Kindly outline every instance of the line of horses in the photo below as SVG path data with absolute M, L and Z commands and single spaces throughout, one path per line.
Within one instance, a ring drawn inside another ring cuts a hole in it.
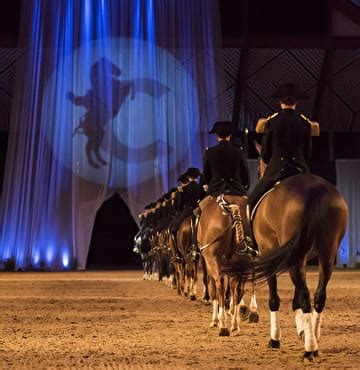
M 246 206 L 246 197 L 224 196 L 220 199 L 215 197 L 209 197 L 200 204 L 200 218 L 198 224 L 196 249 L 192 244 L 191 218 L 184 220 L 176 237 L 177 248 L 181 253 L 180 259 L 174 248 L 174 241 L 168 229 L 154 231 L 150 229 L 141 231 L 135 241 L 135 250 L 141 254 L 144 270 L 144 278 L 154 278 L 167 281 L 180 294 L 195 300 L 197 283 L 198 267 L 202 266 L 203 276 L 203 292 L 202 299 L 206 302 L 211 301 L 213 307 L 210 326 L 220 328 L 219 336 L 229 336 L 228 318 L 230 314 L 231 331 L 240 330 L 241 321 L 248 318 L 253 322 L 257 322 L 258 318 L 255 291 L 255 284 L 268 284 L 270 317 L 271 324 L 269 346 L 273 348 L 279 348 L 281 335 L 279 308 L 281 302 L 277 292 L 277 275 L 288 270 L 295 289 L 292 305 L 294 311 L 297 334 L 304 340 L 304 350 L 303 358 L 312 361 L 318 356 L 322 314 L 326 300 L 326 288 L 331 276 L 338 248 L 346 230 L 348 215 L 346 203 L 335 187 L 322 178 L 309 174 L 298 174 L 290 177 L 278 183 L 259 205 L 252 221 L 254 237 L 259 249 L 259 258 L 233 253 L 239 241 L 233 215 L 243 211 Z M 306 283 L 306 261 L 317 256 L 319 261 L 319 278 L 312 307 L 309 289 Z M 250 284 L 252 297 L 250 307 L 246 306 L 243 299 L 246 283 Z M 221 202 L 226 205 L 233 212 L 224 212 Z

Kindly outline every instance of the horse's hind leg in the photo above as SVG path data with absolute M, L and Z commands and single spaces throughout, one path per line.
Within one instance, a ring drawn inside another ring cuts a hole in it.
M 240 331 L 240 324 L 241 320 L 240 311 L 240 304 L 242 300 L 242 298 L 244 294 L 244 285 L 239 278 L 230 278 L 229 284 L 231 289 L 232 295 L 232 300 L 234 308 L 233 309 L 233 313 L 231 321 L 231 331 L 235 331 L 236 330 Z
M 210 297 L 212 302 L 213 308 L 212 319 L 210 325 L 211 328 L 216 327 L 217 327 L 219 323 L 218 314 L 218 306 L 217 293 L 214 279 L 213 278 L 209 276 L 209 289 Z
M 252 295 L 249 307 L 249 316 L 248 314 L 249 323 L 257 323 L 259 320 L 259 316 L 257 311 L 257 307 L 255 289 L 256 285 L 255 280 L 253 277 L 252 284 Z
M 200 257 L 203 275 L 203 280 L 202 278 L 203 284 L 203 295 L 202 300 L 206 303 L 208 303 L 210 300 L 209 290 L 208 285 L 209 285 L 207 269 L 204 257 L 201 255 Z
M 281 334 L 279 316 L 280 299 L 277 293 L 277 276 L 273 276 L 269 278 L 268 277 L 269 295 L 270 321 L 271 323 L 270 336 L 269 347 L 274 348 L 280 348 L 280 344 Z
M 191 272 L 192 273 L 191 280 L 190 299 L 191 300 L 196 300 L 197 286 L 197 272 L 198 258 L 197 260 L 193 260 L 191 264 L 192 269 Z
M 293 283 L 298 292 L 298 303 L 303 313 L 303 325 L 305 344 L 305 349 L 304 358 L 311 360 L 318 355 L 318 346 L 314 331 L 314 327 L 313 322 L 311 305 L 310 296 L 309 290 L 306 284 L 303 264 L 299 264 L 299 265 L 291 267 L 290 271 L 290 276 Z
M 314 330 L 317 341 L 321 340 L 320 339 L 322 312 L 325 306 L 326 300 L 326 288 L 331 276 L 335 257 L 329 257 L 319 254 L 319 279 L 317 288 L 314 295 L 314 309 L 313 316 Z

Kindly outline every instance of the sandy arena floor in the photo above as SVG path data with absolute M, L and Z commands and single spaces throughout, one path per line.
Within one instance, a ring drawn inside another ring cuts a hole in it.
M 292 290 L 287 274 L 280 278 L 279 293 L 282 299 L 282 341 L 280 350 L 267 349 L 269 326 L 269 317 L 267 305 L 267 289 L 261 289 L 258 294 L 260 320 L 258 324 L 243 323 L 241 333 L 228 337 L 218 337 L 218 330 L 209 328 L 211 308 L 199 301 L 191 302 L 177 295 L 175 291 L 158 282 L 141 280 L 141 272 L 112 272 L 30 273 L 0 273 L 0 368 L 4 369 L 60 367 L 84 368 L 95 367 L 118 368 L 207 368 L 211 369 L 224 368 L 238 369 L 267 368 L 276 369 L 283 368 L 292 369 L 304 367 L 301 358 L 304 346 L 296 336 L 291 305 Z M 320 349 L 321 353 L 317 363 L 305 366 L 311 368 L 360 368 L 360 271 L 335 271 L 328 290 L 328 302 L 325 311 Z M 307 276 L 313 292 L 317 274 L 312 272 Z

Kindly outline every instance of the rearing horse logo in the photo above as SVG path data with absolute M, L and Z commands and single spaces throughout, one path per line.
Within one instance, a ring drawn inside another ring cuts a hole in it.
M 74 105 L 85 107 L 86 112 L 80 119 L 79 123 L 73 132 L 73 136 L 77 134 L 84 134 L 87 138 L 87 142 L 85 148 L 88 161 L 91 166 L 95 168 L 99 168 L 107 163 L 102 157 L 100 153 L 100 148 L 109 123 L 116 117 L 127 97 L 130 96 L 131 101 L 135 99 L 137 93 L 145 93 L 152 97 L 157 98 L 168 92 L 169 88 L 155 80 L 146 78 L 142 78 L 130 80 L 120 80 L 121 70 L 119 67 L 103 57 L 92 66 L 90 70 L 90 76 L 91 88 L 82 96 L 77 96 L 71 91 L 67 92 L 66 96 Z M 160 143 L 154 143 L 146 148 L 138 149 L 131 149 L 139 151 L 139 161 L 149 159 L 149 153 L 154 153 L 158 147 Z M 113 141 L 117 145 L 116 152 L 125 160 L 129 149 L 113 137 Z M 94 161 L 93 154 L 96 156 Z

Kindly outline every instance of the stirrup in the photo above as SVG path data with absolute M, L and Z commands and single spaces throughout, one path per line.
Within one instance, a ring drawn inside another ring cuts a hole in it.
M 194 259 L 195 259 L 201 254 L 199 249 L 197 245 L 197 244 L 192 243 L 190 247 L 190 251 L 189 255 Z
M 235 253 L 239 255 L 243 255 L 244 254 L 252 256 L 250 257 L 254 257 L 258 256 L 259 252 L 254 247 L 254 245 L 252 240 L 250 237 L 246 236 L 241 242 L 239 247 L 237 249 L 236 247 Z

